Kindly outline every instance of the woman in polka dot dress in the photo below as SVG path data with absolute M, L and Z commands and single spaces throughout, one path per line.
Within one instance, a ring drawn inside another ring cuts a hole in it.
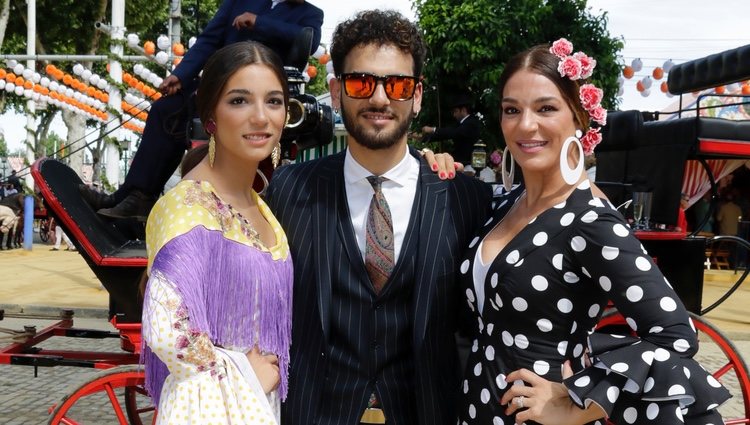
M 143 327 L 143 359 L 146 369 L 146 387 L 158 407 L 157 424 L 275 424 L 279 422 L 280 402 L 286 395 L 291 335 L 292 267 L 286 236 L 267 206 L 252 188 L 258 165 L 277 149 L 287 114 L 288 95 L 285 75 L 279 58 L 266 47 L 252 41 L 234 44 L 217 51 L 205 65 L 196 101 L 200 117 L 211 137 L 208 148 L 191 151 L 192 158 L 203 158 L 185 167 L 190 168 L 182 181 L 156 202 L 147 222 L 148 280 L 144 298 Z
M 728 392 L 692 358 L 697 349 L 696 335 L 684 306 L 622 218 L 597 187 L 591 184 L 582 168 L 583 157 L 601 140 L 597 130 L 590 129 L 590 121 L 606 122 L 606 111 L 600 110 L 601 90 L 583 83 L 596 62 L 579 52 L 572 56 L 572 45 L 563 39 L 552 46 L 538 46 L 511 58 L 500 79 L 501 125 L 508 151 L 523 172 L 523 184 L 504 195 L 491 218 L 472 242 L 460 269 L 467 302 L 475 317 L 476 331 L 463 382 L 459 424 L 506 424 L 521 423 L 566 424 L 604 423 L 604 417 L 617 424 L 722 424 L 716 407 L 729 397 Z M 637 336 L 591 333 L 609 299 L 615 304 Z

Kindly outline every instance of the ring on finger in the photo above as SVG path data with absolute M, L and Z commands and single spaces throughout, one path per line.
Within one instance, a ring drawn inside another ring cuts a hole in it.
M 428 153 L 434 153 L 431 149 L 427 148 L 422 148 L 420 151 L 423 156 L 427 154 Z
M 524 408 L 524 396 L 518 396 L 520 397 L 516 397 L 515 402 L 518 408 Z

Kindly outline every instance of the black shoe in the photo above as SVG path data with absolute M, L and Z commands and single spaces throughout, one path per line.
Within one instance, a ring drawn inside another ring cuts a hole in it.
M 113 218 L 134 218 L 140 221 L 145 221 L 156 200 L 156 199 L 148 196 L 137 190 L 133 190 L 122 202 L 111 208 L 105 208 L 98 210 L 98 214 Z
M 84 184 L 79 184 L 78 187 L 79 192 L 85 201 L 94 211 L 98 211 L 100 209 L 113 207 L 117 204 L 113 195 L 109 195 L 95 190 Z

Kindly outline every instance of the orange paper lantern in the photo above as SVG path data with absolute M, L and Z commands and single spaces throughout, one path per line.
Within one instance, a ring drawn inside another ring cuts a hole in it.
M 725 93 L 726 91 L 725 86 L 720 86 L 716 87 L 715 90 L 714 90 L 716 94 L 720 94 L 720 95 Z
M 748 83 L 742 85 L 741 91 L 743 95 L 750 95 L 750 84 L 746 84 Z
M 182 60 L 182 57 L 178 57 L 180 56 L 174 58 L 172 63 L 176 66 L 180 64 Z
M 661 92 L 666 93 L 668 92 L 668 85 L 666 81 L 660 84 L 660 88 Z
M 156 47 L 154 43 L 151 41 L 146 41 L 143 47 L 146 54 L 150 55 L 154 55 Z
M 0 68 L 0 79 L 4 79 L 7 73 L 4 69 Z
M 25 81 L 22 77 L 18 76 L 14 81 L 15 85 L 18 86 L 23 86 Z
M 643 81 L 638 81 L 636 85 L 636 88 L 638 92 L 643 92 L 643 91 L 645 88 L 642 82 Z
M 319 59 L 318 58 L 319 63 L 323 65 L 327 64 L 330 60 L 330 55 L 326 53 L 322 54 L 324 55 L 321 55 Z
M 314 65 L 310 65 L 307 69 L 307 72 L 311 79 L 315 78 L 317 75 L 317 69 Z
M 659 80 L 663 78 L 664 74 L 664 72 L 662 68 L 661 67 L 657 67 L 653 70 L 652 74 L 653 78 L 657 80 Z
M 31 89 L 35 86 L 34 85 L 31 81 L 25 81 L 23 84 L 24 88 L 27 89 Z
M 48 64 L 47 66 L 46 64 L 45 70 L 47 74 L 52 74 L 56 71 L 56 67 L 52 64 Z
M 628 79 L 632 78 L 634 75 L 634 71 L 632 67 L 628 65 L 624 67 L 622 73 L 625 78 Z
M 183 56 L 185 53 L 185 49 L 183 44 L 179 43 L 175 43 L 172 47 L 172 52 L 177 56 Z
M 5 81 L 6 79 L 7 83 L 14 83 L 14 82 L 16 78 L 15 74 L 11 73 L 7 73 L 5 76 Z

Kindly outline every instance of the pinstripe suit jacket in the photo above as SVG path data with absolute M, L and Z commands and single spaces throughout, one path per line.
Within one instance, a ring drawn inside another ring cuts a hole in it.
M 315 423 L 321 404 L 327 402 L 320 397 L 325 384 L 329 358 L 331 280 L 334 271 L 353 266 L 345 250 L 333 250 L 334 244 L 344 244 L 347 226 L 342 225 L 351 217 L 342 213 L 348 209 L 344 186 L 343 168 L 345 153 L 341 152 L 318 160 L 283 167 L 276 172 L 268 191 L 268 202 L 288 236 L 295 268 L 293 322 L 289 396 L 282 409 L 282 423 L 306 425 Z M 420 161 L 420 177 L 418 186 L 422 199 L 419 207 L 419 251 L 407 254 L 417 257 L 412 300 L 412 341 L 416 410 L 419 424 L 455 424 L 455 407 L 460 375 L 455 339 L 461 295 L 456 279 L 459 259 L 475 230 L 487 218 L 491 197 L 489 186 L 477 180 L 461 176 L 449 182 L 439 180 L 424 161 Z M 364 407 L 359 397 L 353 396 L 350 405 L 340 406 L 342 425 L 348 423 L 346 418 L 359 417 Z M 329 254 L 335 251 L 341 253 L 335 257 Z M 415 150 L 412 155 L 419 157 Z

